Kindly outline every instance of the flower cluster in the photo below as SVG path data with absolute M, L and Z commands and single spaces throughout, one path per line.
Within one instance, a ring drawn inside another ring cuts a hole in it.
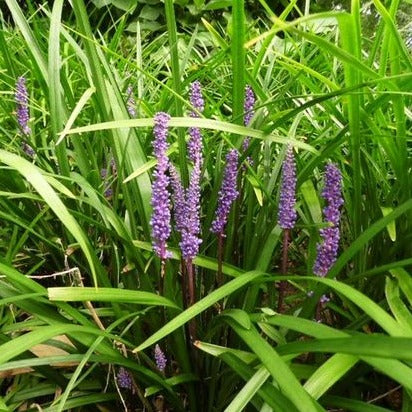
M 195 127 L 191 127 L 189 130 L 189 134 L 188 151 L 189 159 L 194 163 L 197 161 L 202 162 L 202 141 L 201 132 L 199 128 Z M 201 85 L 199 81 L 196 81 L 191 84 L 190 95 L 190 102 L 193 107 L 199 112 L 203 112 L 204 108 L 204 100 L 202 94 Z M 197 112 L 193 111 L 190 113 L 190 117 L 195 118 L 199 117 Z
M 158 344 L 156 344 L 154 354 L 156 365 L 159 371 L 164 372 L 165 369 L 167 364 L 167 359 L 164 353 Z
M 244 118 L 244 124 L 245 126 L 249 126 L 254 114 L 255 96 L 253 90 L 250 85 L 246 85 L 245 88 L 244 110 L 245 113 Z
M 167 138 L 168 132 L 168 123 L 171 117 L 166 113 L 160 112 L 155 115 L 154 122 L 154 138 L 153 145 L 154 151 L 157 161 L 157 165 L 153 175 L 154 179 L 152 186 L 152 194 L 151 203 L 153 210 L 150 223 L 152 230 L 153 248 L 158 257 L 163 260 L 169 257 L 166 247 L 166 242 L 170 235 L 171 230 L 170 221 L 170 201 L 168 188 L 169 182 L 169 177 L 167 174 L 169 167 L 169 161 L 166 152 L 168 148 Z
M 20 127 L 24 135 L 28 135 L 32 132 L 28 124 L 29 120 L 28 99 L 28 94 L 26 86 L 26 80 L 24 76 L 18 78 L 16 85 L 15 100 L 17 108 L 17 120 Z
M 199 251 L 199 247 L 202 242 L 199 236 L 200 234 L 200 178 L 201 174 L 200 161 L 196 161 L 191 174 L 189 185 L 186 191 L 185 202 L 185 227 L 181 233 L 182 235 L 180 246 L 182 253 L 183 259 L 191 259 L 195 258 Z
M 172 196 L 174 207 L 174 213 L 177 229 L 181 235 L 180 248 L 182 252 L 182 256 L 184 260 L 194 259 L 198 253 L 201 242 L 200 236 L 200 185 L 201 169 L 203 160 L 202 153 L 202 138 L 200 128 L 193 127 L 189 129 L 188 155 L 193 164 L 193 168 L 190 177 L 189 185 L 187 189 L 183 187 L 181 180 L 174 166 L 170 164 L 170 173 L 173 192 Z M 204 101 L 202 95 L 200 83 L 197 81 L 191 84 L 190 98 L 190 102 L 195 109 L 201 112 L 204 108 Z M 198 117 L 197 112 L 191 112 L 191 117 Z
M 34 150 L 28 143 L 24 142 L 23 142 L 21 146 L 23 151 L 30 157 L 33 158 L 35 156 L 35 152 Z
M 120 367 L 117 374 L 117 383 L 119 387 L 119 388 L 124 389 L 132 390 L 133 386 L 132 378 L 130 374 L 124 367 Z
M 254 114 L 255 96 L 253 90 L 249 84 L 245 86 L 244 109 L 244 125 L 249 126 Z M 245 152 L 249 148 L 250 142 L 250 137 L 245 137 L 242 143 L 242 150 Z M 253 160 L 249 156 L 245 159 L 249 165 L 253 165 Z M 243 165 L 243 169 L 246 170 L 246 165 Z
M 281 188 L 278 219 L 279 226 L 283 229 L 292 229 L 294 226 L 297 218 L 297 214 L 295 209 L 296 197 L 295 190 L 296 192 L 296 166 L 292 146 L 289 145 L 287 149 L 285 160 L 284 159 L 282 170 Z
M 127 110 L 129 114 L 132 118 L 135 118 L 137 114 L 136 111 L 136 103 L 134 97 L 133 89 L 131 85 L 130 84 L 127 88 L 126 92 L 127 98 L 126 104 Z
M 176 228 L 181 234 L 185 227 L 186 205 L 186 195 L 179 175 L 174 165 L 170 163 L 169 168 L 171 182 L 174 217 Z
M 237 186 L 237 178 L 238 158 L 239 156 L 237 150 L 233 149 L 226 155 L 226 163 L 223 180 L 218 196 L 218 204 L 214 220 L 212 223 L 211 231 L 216 234 L 223 235 L 224 230 L 228 217 L 232 203 L 234 202 L 238 195 Z
M 321 196 L 326 200 L 327 205 L 323 210 L 324 217 L 330 226 L 320 230 L 322 241 L 317 247 L 317 258 L 315 262 L 313 270 L 316 275 L 321 276 L 326 276 L 331 267 L 336 261 L 340 237 L 339 225 L 340 219 L 340 208 L 343 204 L 341 181 L 342 179 L 340 171 L 335 164 L 330 163 L 326 166 L 325 173 L 325 186 Z

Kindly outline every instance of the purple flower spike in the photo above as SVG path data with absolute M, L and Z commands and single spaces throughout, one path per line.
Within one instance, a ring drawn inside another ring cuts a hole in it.
M 164 372 L 167 363 L 167 359 L 164 353 L 158 344 L 156 344 L 155 349 L 155 354 L 154 354 L 156 365 L 159 371 Z
M 202 89 L 201 84 L 199 81 L 195 81 L 191 84 L 190 97 L 190 102 L 192 106 L 200 112 L 203 112 L 204 108 L 204 100 L 202 96 Z M 197 117 L 195 114 L 193 117 Z
M 133 387 L 132 378 L 130 374 L 125 368 L 121 367 L 120 367 L 116 377 L 119 388 L 132 390 Z
M 16 85 L 15 101 L 17 106 L 17 117 L 18 123 L 24 135 L 28 135 L 32 132 L 28 124 L 29 120 L 28 99 L 28 94 L 26 86 L 26 80 L 24 76 L 18 78 Z
M 282 179 L 278 218 L 279 226 L 283 229 L 291 229 L 294 227 L 297 217 L 296 209 L 294 209 L 296 201 L 296 166 L 292 146 L 289 145 L 287 149 L 286 156 L 283 163 L 282 172 Z
M 23 150 L 29 157 L 34 158 L 35 154 L 35 151 L 28 143 L 24 142 L 22 144 L 22 148 Z
M 244 119 L 244 124 L 245 126 L 249 126 L 254 114 L 255 96 L 253 90 L 250 85 L 246 85 L 245 90 L 244 111 L 245 112 Z
M 130 117 L 135 118 L 137 114 L 136 111 L 136 103 L 134 97 L 133 89 L 131 85 L 130 84 L 127 88 L 126 95 L 127 93 L 127 100 L 126 104 L 127 110 L 130 116 Z
M 174 217 L 176 224 L 176 228 L 181 234 L 185 227 L 186 206 L 185 191 L 182 185 L 180 177 L 174 165 L 170 164 L 169 167 L 171 181 L 172 191 L 172 199 L 174 207 Z
M 199 159 L 200 163 L 202 163 L 202 138 L 200 129 L 196 127 L 190 127 L 189 132 L 190 138 L 188 142 L 188 153 L 190 160 L 194 163 Z M 202 95 L 201 85 L 199 81 L 196 81 L 191 84 L 190 97 L 190 102 L 193 107 L 200 112 L 203 112 L 204 108 L 204 101 Z M 199 117 L 196 112 L 192 111 L 190 114 L 190 117 L 195 118 Z
M 183 259 L 193 259 L 198 255 L 199 247 L 202 241 L 199 237 L 200 231 L 200 175 L 201 177 L 200 161 L 197 160 L 192 171 L 188 188 L 186 192 L 185 213 L 185 225 L 183 231 L 181 232 L 182 238 L 180 243 Z
M 249 126 L 254 114 L 255 96 L 253 90 L 250 85 L 246 85 L 245 87 L 244 110 L 245 114 L 244 115 L 244 125 Z M 242 150 L 245 152 L 249 148 L 250 142 L 250 137 L 245 137 L 242 143 Z M 251 165 L 253 164 L 253 160 L 248 156 L 245 160 Z M 246 170 L 246 165 L 243 165 L 244 169 Z
M 331 226 L 320 230 L 320 234 L 322 238 L 322 242 L 317 245 L 317 258 L 314 265 L 313 271 L 318 276 L 325 277 L 336 260 L 339 246 L 340 234 L 339 228 L 340 216 L 340 208 L 343 204 L 341 181 L 341 173 L 335 164 L 331 163 L 325 167 L 325 186 L 321 196 L 327 201 L 327 206 L 323 209 L 323 213 L 326 220 Z
M 214 221 L 212 223 L 211 231 L 216 234 L 223 234 L 230 210 L 232 204 L 238 196 L 238 192 L 236 188 L 237 184 L 238 151 L 232 148 L 226 156 L 226 165 L 222 185 L 218 195 L 218 204 Z
M 250 143 L 250 139 L 251 138 L 248 137 L 244 138 L 244 139 L 242 143 L 242 150 L 245 151 L 249 148 Z
M 180 247 L 182 252 L 182 256 L 185 260 L 190 259 L 194 259 L 197 255 L 202 241 L 199 237 L 200 231 L 200 177 L 201 173 L 199 160 L 194 165 L 191 175 L 188 189 L 184 190 L 179 176 L 174 166 L 170 165 L 171 184 L 173 189 L 172 198 L 174 205 L 174 215 L 177 229 L 181 235 Z
M 167 138 L 168 132 L 168 123 L 171 117 L 166 113 L 160 112 L 155 115 L 154 122 L 154 137 L 153 146 L 155 155 L 157 159 L 157 165 L 153 175 L 152 194 L 151 203 L 153 210 L 150 224 L 152 229 L 153 249 L 159 258 L 163 260 L 167 259 L 170 255 L 166 248 L 166 242 L 170 235 L 171 230 L 170 221 L 170 201 L 168 189 L 169 179 L 167 172 L 169 165 L 169 161 L 166 152 L 168 148 Z

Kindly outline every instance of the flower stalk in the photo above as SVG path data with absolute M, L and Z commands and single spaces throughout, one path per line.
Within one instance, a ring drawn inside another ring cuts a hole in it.
M 297 214 L 295 209 L 296 197 L 296 166 L 292 147 L 290 144 L 287 148 L 286 155 L 282 166 L 281 189 L 278 218 L 278 224 L 283 230 L 282 258 L 281 265 L 281 272 L 284 276 L 288 273 L 289 259 L 289 247 L 291 231 L 294 227 L 297 218 Z M 278 311 L 280 314 L 283 310 L 283 306 L 287 283 L 285 281 L 281 281 L 279 289 L 278 302 Z
M 222 269 L 223 257 L 223 250 L 224 244 L 223 239 L 225 236 L 225 229 L 232 204 L 235 201 L 239 194 L 237 187 L 238 160 L 239 155 L 236 149 L 231 149 L 226 156 L 226 164 L 222 184 L 218 194 L 218 203 L 215 215 L 215 218 L 212 223 L 211 231 L 217 235 L 218 239 L 218 262 L 217 283 L 219 287 L 222 283 L 223 279 Z

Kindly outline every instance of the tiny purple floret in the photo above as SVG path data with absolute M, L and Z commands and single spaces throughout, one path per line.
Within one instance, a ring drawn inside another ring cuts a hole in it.
M 218 194 L 218 203 L 214 221 L 212 223 L 211 230 L 213 233 L 223 235 L 224 230 L 229 214 L 231 206 L 238 196 L 237 185 L 238 151 L 232 148 L 226 156 L 226 163 L 222 185 Z
M 166 113 L 160 112 L 155 115 L 154 122 L 154 139 L 153 143 L 154 153 L 157 160 L 157 164 L 153 174 L 152 193 L 151 203 L 153 210 L 150 224 L 152 229 L 153 249 L 157 256 L 163 260 L 167 259 L 170 255 L 166 248 L 166 242 L 170 235 L 171 231 L 170 220 L 171 216 L 170 211 L 170 198 L 168 189 L 169 183 L 169 178 L 167 174 L 169 167 L 169 161 L 166 153 L 168 148 L 167 138 L 168 134 L 168 124 L 171 117 Z
M 329 163 L 325 169 L 325 186 L 322 193 L 322 197 L 327 201 L 327 206 L 322 210 L 326 221 L 330 226 L 320 230 L 320 234 L 322 238 L 322 242 L 317 245 L 317 258 L 314 265 L 313 271 L 318 276 L 325 277 L 336 260 L 339 246 L 340 234 L 339 226 L 340 220 L 340 209 L 344 202 L 342 196 L 342 179 L 340 171 L 335 164 Z
M 155 354 L 154 354 L 156 365 L 159 371 L 164 372 L 165 369 L 167 364 L 167 359 L 164 353 L 158 344 L 156 344 L 155 349 Z
M 295 209 L 296 197 L 295 190 L 296 192 L 296 166 L 292 146 L 289 145 L 285 157 L 282 168 L 281 188 L 278 217 L 278 224 L 283 229 L 292 229 L 294 226 L 297 218 L 297 214 Z
M 17 115 L 17 120 L 20 127 L 24 135 L 28 135 L 32 132 L 28 125 L 29 119 L 28 98 L 28 94 L 26 86 L 26 80 L 24 76 L 20 76 L 17 81 L 16 85 L 15 100 L 17 108 L 16 107 Z

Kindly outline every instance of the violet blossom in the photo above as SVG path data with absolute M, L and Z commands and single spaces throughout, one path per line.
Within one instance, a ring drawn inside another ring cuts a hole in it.
M 244 110 L 245 114 L 244 115 L 244 124 L 246 127 L 249 126 L 254 114 L 255 96 L 253 90 L 250 85 L 246 85 L 245 88 Z
M 127 98 L 126 104 L 127 110 L 129 114 L 132 118 L 135 118 L 137 114 L 136 111 L 136 103 L 134 97 L 133 89 L 131 85 L 129 85 L 126 90 Z
M 164 353 L 158 344 L 155 345 L 155 350 L 154 354 L 156 365 L 159 371 L 164 372 L 165 369 L 167 364 L 167 359 Z
M 152 193 L 151 203 L 153 210 L 150 224 L 152 229 L 153 249 L 156 254 L 160 259 L 164 260 L 170 256 L 166 248 L 166 242 L 170 235 L 171 230 L 170 221 L 170 198 L 168 188 L 170 179 L 167 173 L 169 166 L 169 161 L 166 152 L 168 148 L 167 138 L 168 132 L 168 124 L 171 117 L 166 113 L 160 112 L 155 115 L 154 122 L 154 139 L 153 144 L 154 152 L 157 160 L 157 164 L 153 174 Z
M 343 204 L 341 181 L 342 181 L 341 173 L 335 164 L 329 163 L 325 169 L 325 186 L 322 193 L 322 197 L 326 200 L 327 205 L 323 210 L 324 217 L 330 226 L 320 230 L 320 234 L 322 238 L 322 242 L 317 245 L 317 256 L 313 270 L 317 276 L 325 277 L 336 260 L 339 246 L 340 234 L 339 226 L 340 218 L 340 208 Z
M 130 374 L 124 367 L 120 367 L 117 374 L 116 378 L 119 388 L 124 389 L 132 390 L 133 386 L 132 378 Z
M 200 160 L 196 160 L 196 161 L 190 177 L 189 187 L 187 189 L 185 193 L 185 224 L 182 232 L 181 233 L 182 236 L 180 246 L 182 253 L 183 259 L 193 259 L 198 255 L 199 247 L 202 242 L 199 236 L 200 234 L 200 177 L 201 175 Z
M 295 190 L 296 192 L 296 166 L 292 146 L 288 145 L 285 158 L 282 167 L 281 188 L 278 217 L 278 224 L 283 229 L 292 229 L 294 226 L 297 218 L 297 214 L 295 209 L 296 197 Z
M 35 150 L 28 144 L 29 143 L 23 142 L 21 148 L 22 146 L 22 149 L 29 157 L 34 158 L 35 154 Z
M 254 114 L 255 96 L 253 90 L 250 85 L 246 85 L 245 87 L 244 110 L 245 114 L 244 115 L 244 124 L 246 127 L 249 126 Z M 242 150 L 245 152 L 249 148 L 250 142 L 250 137 L 245 137 L 242 143 Z M 253 164 L 253 160 L 248 156 L 246 159 L 251 166 Z
M 16 85 L 15 100 L 17 108 L 16 107 L 17 115 L 17 120 L 20 127 L 24 135 L 28 135 L 32 132 L 28 125 L 29 119 L 28 98 L 28 94 L 26 86 L 26 79 L 24 76 L 20 76 L 17 81 Z
M 222 185 L 218 194 L 218 203 L 214 221 L 212 223 L 211 230 L 213 233 L 223 235 L 224 230 L 229 214 L 232 203 L 235 201 L 238 195 L 237 184 L 238 151 L 232 148 L 226 156 L 226 163 Z
M 188 143 L 188 155 L 190 159 L 194 164 L 198 158 L 201 164 L 202 161 L 201 157 L 202 153 L 202 140 L 200 128 L 194 127 L 189 128 L 189 133 L 190 137 Z M 196 81 L 191 84 L 190 95 L 190 102 L 193 107 L 199 112 L 203 112 L 204 108 L 204 100 L 202 96 L 202 91 L 200 81 Z M 190 117 L 195 118 L 199 117 L 198 113 L 194 111 L 190 112 Z
M 170 164 L 169 169 L 171 182 L 174 217 L 176 225 L 176 228 L 181 234 L 184 229 L 185 225 L 186 207 L 186 200 L 185 191 L 182 184 L 181 179 L 174 165 Z

